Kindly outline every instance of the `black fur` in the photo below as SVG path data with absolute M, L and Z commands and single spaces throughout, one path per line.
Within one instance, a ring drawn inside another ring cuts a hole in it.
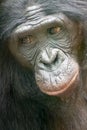
M 84 85 L 87 83 L 86 79 L 87 65 L 86 51 L 87 45 L 87 35 L 87 1 L 85 0 L 32 0 L 2 0 L 0 4 L 0 130 L 87 130 L 87 98 L 86 100 L 87 85 Z M 81 22 L 84 27 L 84 54 L 82 64 L 83 62 L 83 66 L 81 66 L 81 82 L 85 88 L 81 89 L 82 85 L 80 83 L 79 87 L 81 90 L 81 92 L 77 90 L 75 93 L 74 98 L 73 96 L 67 101 L 63 101 L 59 98 L 46 96 L 45 94 L 41 93 L 37 86 L 35 82 L 34 72 L 26 68 L 23 68 L 16 60 L 12 55 L 9 50 L 8 47 L 8 40 L 11 35 L 11 34 L 15 28 L 16 27 L 25 20 L 23 16 L 23 11 L 26 7 L 28 5 L 34 5 L 35 3 L 40 4 L 41 4 L 46 14 L 50 14 L 55 13 L 62 12 L 72 19 L 72 20 L 81 21 Z

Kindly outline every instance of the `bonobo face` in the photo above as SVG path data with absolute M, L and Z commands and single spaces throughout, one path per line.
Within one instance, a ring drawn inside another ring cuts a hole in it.
M 33 68 L 35 70 L 35 74 L 36 82 L 41 91 L 49 95 L 61 95 L 66 93 L 73 88 L 74 88 L 75 84 L 78 80 L 79 74 L 79 66 L 77 63 L 77 54 L 79 49 L 78 48 L 81 44 L 79 40 L 78 40 L 81 34 L 80 28 L 80 24 L 70 20 L 67 16 L 62 13 L 53 14 L 47 15 L 46 14 L 42 8 L 38 5 L 36 6 L 32 6 L 27 8 L 24 17 L 24 22 L 15 29 L 13 33 L 9 44 L 9 48 L 12 53 L 20 63 L 24 66 L 28 67 L 32 66 L 32 70 Z

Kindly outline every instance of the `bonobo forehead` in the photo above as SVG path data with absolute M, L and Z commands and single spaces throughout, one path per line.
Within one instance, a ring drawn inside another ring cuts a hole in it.
M 28 9 L 30 11 L 35 11 L 36 10 L 37 11 L 36 14 L 40 8 L 40 11 L 45 13 L 46 14 L 51 14 L 56 13 L 58 9 L 57 6 L 54 5 L 58 3 L 53 3 L 53 4 L 47 1 L 41 2 L 40 1 L 33 4 L 34 5 L 28 4 L 27 10 Z
M 65 15 L 61 13 L 52 15 L 46 15 L 48 16 L 44 15 L 45 14 L 41 12 L 41 14 L 37 15 L 37 19 L 35 16 L 34 14 L 34 16 L 30 16 L 28 20 L 24 23 L 23 23 L 19 26 L 16 28 L 15 33 L 19 34 L 19 35 L 26 32 L 26 34 L 30 32 L 30 33 L 40 31 L 41 28 L 41 30 L 47 27 L 50 28 L 48 27 L 53 26 L 57 24 L 64 26 L 62 25 L 66 24 L 66 27 L 69 22 L 70 24 L 70 21 Z
M 40 18 L 38 17 L 43 17 L 48 15 L 57 14 L 61 12 L 62 12 L 68 16 L 69 14 L 69 19 L 71 15 L 71 18 L 76 20 L 76 18 L 79 22 L 79 18 L 76 16 L 82 16 L 82 10 L 80 9 L 84 9 L 80 6 L 80 4 L 78 4 L 78 9 L 77 7 L 77 3 L 76 5 L 77 1 L 79 3 L 79 1 L 77 0 L 73 0 L 75 1 L 75 5 L 74 2 L 72 0 L 68 0 L 66 3 L 66 0 L 9 0 L 5 0 L 4 4 L 2 0 L 2 4 L 0 4 L 0 20 L 1 19 L 2 19 L 2 16 L 6 16 L 7 17 L 3 17 L 3 21 L 4 21 L 3 23 L 2 20 L 1 20 L 0 21 L 0 24 L 2 24 L 1 28 L 0 26 L 0 30 L 2 33 L 4 38 L 6 38 L 10 36 L 11 36 L 12 33 L 15 28 L 16 27 L 22 24 L 22 23 L 26 23 L 26 21 L 29 21 L 29 18 L 31 22 L 34 18 L 35 22 L 36 20 Z M 87 0 L 83 0 L 85 1 Z M 10 8 L 10 12 L 9 10 Z M 36 10 L 36 14 L 35 12 Z M 84 3 L 85 5 L 85 2 Z M 7 25 L 9 26 L 6 26 Z
M 24 21 L 21 22 L 23 23 L 19 25 L 23 25 L 22 27 L 25 26 L 24 29 L 25 27 L 25 31 L 30 28 L 29 26 L 31 26 L 32 29 L 37 26 L 37 27 L 39 31 L 40 24 L 42 25 L 43 22 L 47 20 L 48 23 L 48 20 L 52 22 L 52 19 L 55 19 L 52 17 L 56 17 L 57 19 L 58 15 L 62 21 L 64 20 L 64 21 L 66 20 L 64 16 L 63 18 L 63 15 L 60 14 L 63 14 L 67 15 L 66 11 L 64 7 L 65 7 L 67 6 L 63 4 L 66 2 L 62 1 L 58 0 L 59 1 L 52 1 L 54 2 L 50 1 L 50 2 L 47 0 L 48 1 L 36 0 L 37 1 L 33 0 L 32 2 L 28 0 L 28 3 L 24 11 L 24 13 L 22 17 L 23 17 Z M 58 6 L 58 2 L 60 5 L 61 6 Z M 46 16 L 50 16 L 49 18 Z M 19 28 L 22 29 L 23 32 L 23 28 Z M 60 15 L 62 16 L 60 17 L 59 15 Z M 69 5 L 68 8 L 69 10 Z M 38 26 L 39 24 L 39 28 Z
M 17 27 L 15 31 L 15 33 L 19 33 L 19 35 L 22 31 L 23 33 L 26 32 L 27 34 L 27 30 L 29 32 L 35 31 L 39 31 L 40 28 L 44 28 L 45 26 L 48 27 L 52 25 L 59 24 L 65 24 L 63 23 L 69 24 L 67 23 L 71 21 L 62 13 L 61 12 L 55 13 L 55 11 L 51 12 L 50 11 L 53 10 L 45 7 L 44 9 L 43 5 L 37 4 L 36 5 L 28 6 L 25 11 L 24 18 L 25 20 L 18 26 Z M 49 12 L 51 13 L 48 13 L 47 12 L 48 9 L 48 12 Z
M 26 19 L 31 21 L 32 19 L 36 20 L 40 18 L 43 18 L 43 16 L 51 15 L 57 13 L 57 10 L 54 10 L 53 7 L 52 8 L 50 4 L 48 4 L 50 5 L 46 4 L 46 1 L 43 6 L 43 4 L 41 4 L 35 3 L 37 4 L 30 6 L 30 5 L 26 8 L 25 13 L 26 11 L 25 16 L 26 17 L 28 18 Z M 50 7 L 49 8 L 49 6 L 50 6 Z
M 37 20 L 44 16 L 46 16 L 44 9 L 40 6 L 42 5 L 33 5 L 35 6 L 30 6 L 26 8 L 26 13 L 25 18 L 26 16 L 27 20 L 31 21 L 32 20 L 36 21 Z
M 60 13 L 54 14 L 56 13 L 51 14 L 53 13 L 50 14 L 46 13 L 46 8 L 42 8 L 44 7 L 39 4 L 35 4 L 37 5 L 28 6 L 25 11 L 24 18 L 25 19 L 24 22 L 23 21 L 21 25 L 17 27 L 16 32 L 19 33 L 25 31 L 30 31 L 37 30 L 38 29 L 39 31 L 40 25 L 42 29 L 43 25 L 46 25 L 46 27 L 48 23 L 48 25 L 52 23 L 60 22 L 60 18 L 62 22 L 63 20 L 62 19 L 63 15 Z

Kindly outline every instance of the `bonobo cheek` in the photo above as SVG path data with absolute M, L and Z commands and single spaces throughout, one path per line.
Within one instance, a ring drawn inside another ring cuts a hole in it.
M 41 91 L 49 95 L 58 96 L 56 95 L 60 96 L 66 94 L 70 89 L 70 91 L 74 89 L 77 85 L 75 84 L 77 84 L 79 80 L 78 81 L 79 77 L 79 66 L 76 61 L 71 58 L 67 57 L 61 64 L 58 68 L 57 66 L 56 69 L 51 71 L 52 70 L 48 71 L 45 69 L 38 67 L 35 68 L 36 73 L 35 75 L 37 84 Z

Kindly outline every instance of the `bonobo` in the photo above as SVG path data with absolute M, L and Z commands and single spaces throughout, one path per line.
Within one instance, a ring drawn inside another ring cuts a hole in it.
M 0 3 L 0 130 L 87 130 L 87 67 L 87 17 L 87 0 L 2 0 Z

